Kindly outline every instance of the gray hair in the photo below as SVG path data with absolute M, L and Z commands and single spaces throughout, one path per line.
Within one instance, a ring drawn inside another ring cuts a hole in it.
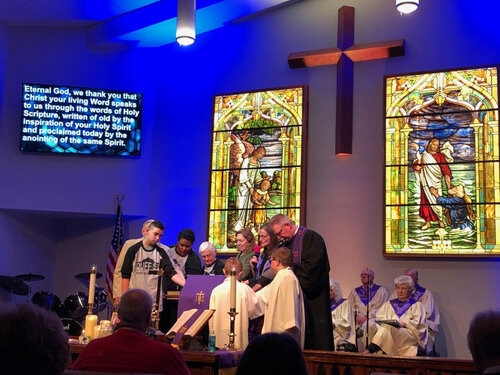
M 406 275 L 401 275 L 394 279 L 395 286 L 397 286 L 401 284 L 408 284 L 412 292 L 414 290 L 415 286 L 413 280 L 410 276 Z
M 201 255 L 203 252 L 208 251 L 215 253 L 216 253 L 216 249 L 214 245 L 211 243 L 207 241 L 203 242 L 202 242 L 199 247 L 199 254 Z
M 340 285 L 338 281 L 332 278 L 330 280 L 330 288 L 334 291 L 335 295 L 334 299 L 337 303 L 341 298 L 342 300 L 342 291 Z

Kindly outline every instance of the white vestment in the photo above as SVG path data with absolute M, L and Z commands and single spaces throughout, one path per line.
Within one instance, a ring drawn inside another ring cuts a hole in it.
M 230 278 L 226 277 L 224 281 L 213 289 L 211 295 L 209 308 L 215 311 L 209 322 L 209 329 L 211 334 L 215 334 L 216 338 L 216 348 L 224 349 L 229 344 L 230 322 L 230 316 L 228 313 L 230 310 Z M 257 298 L 254 291 L 247 285 L 236 281 L 236 300 L 235 333 L 234 343 L 235 349 L 244 350 L 248 344 L 248 339 L 249 319 L 253 319 L 261 315 L 257 305 Z
M 438 309 L 434 301 L 432 293 L 429 289 L 425 288 L 425 290 L 418 300 L 420 302 L 421 302 L 424 308 L 426 316 L 426 323 L 428 327 L 428 344 L 426 350 L 427 354 L 430 355 L 432 354 L 434 349 L 433 347 L 435 340 L 436 332 L 438 332 L 440 323 L 440 314 Z M 389 299 L 391 300 L 398 297 L 395 290 Z
M 375 294 L 369 299 L 369 308 L 364 303 L 359 296 L 355 287 L 350 293 L 348 299 L 353 310 L 354 318 L 356 325 L 356 329 L 362 333 L 357 343 L 360 352 L 364 351 L 366 347 L 366 341 L 371 342 L 372 339 L 377 329 L 377 326 L 375 322 L 375 318 L 378 311 L 385 302 L 388 301 L 388 290 L 380 285 Z M 369 309 L 369 318 L 361 325 L 357 325 L 356 320 L 357 315 L 366 317 Z M 368 341 L 366 337 L 366 325 L 369 321 L 369 330 Z
M 373 337 L 372 342 L 380 347 L 387 355 L 400 356 L 416 356 L 418 351 L 418 347 L 425 349 L 427 342 L 427 326 L 425 320 L 425 311 L 423 305 L 419 302 L 413 303 L 401 317 L 398 317 L 390 301 L 387 301 L 380 309 L 377 314 L 377 320 L 397 320 L 401 323 L 405 323 L 406 327 L 397 328 L 387 324 L 381 324 Z
M 284 332 L 291 333 L 303 349 L 304 345 L 305 333 L 305 316 L 303 294 L 298 279 L 290 268 L 279 270 L 271 283 L 267 286 L 256 293 L 258 298 L 259 305 L 264 314 L 264 319 L 262 333 L 272 332 L 276 332 L 280 333 Z
M 344 300 L 341 304 L 336 307 L 331 313 L 332 317 L 334 341 L 336 346 L 343 343 L 348 342 L 356 346 L 356 337 L 354 317 L 351 304 L 348 300 Z

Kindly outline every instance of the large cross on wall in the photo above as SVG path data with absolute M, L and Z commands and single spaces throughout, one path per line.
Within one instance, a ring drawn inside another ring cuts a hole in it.
M 337 65 L 336 123 L 335 140 L 335 155 L 352 154 L 353 116 L 353 76 L 354 62 L 382 59 L 404 55 L 404 39 L 354 45 L 354 8 L 349 6 L 342 6 L 338 12 L 338 28 L 337 47 L 303 52 L 291 53 L 288 58 L 290 68 L 312 67 L 326 65 Z

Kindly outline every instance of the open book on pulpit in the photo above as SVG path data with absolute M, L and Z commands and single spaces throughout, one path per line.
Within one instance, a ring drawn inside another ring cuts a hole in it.
M 177 345 L 184 349 L 188 346 L 192 339 L 199 334 L 213 314 L 213 311 L 209 309 L 209 304 L 211 293 L 214 287 L 223 282 L 226 276 L 220 275 L 211 276 L 203 275 L 188 275 L 185 286 L 182 289 L 179 296 L 177 320 L 170 330 L 165 334 L 172 344 Z M 208 327 L 206 331 L 208 339 Z
M 212 316 L 215 311 L 208 309 L 204 310 L 198 309 L 191 309 L 183 312 L 176 322 L 166 334 L 167 338 L 170 340 L 171 344 L 176 345 L 184 349 L 189 347 L 192 339 L 199 334 L 201 330 Z

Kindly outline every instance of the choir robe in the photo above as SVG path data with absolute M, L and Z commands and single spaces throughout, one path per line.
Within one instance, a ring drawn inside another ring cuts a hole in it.
M 332 305 L 333 310 L 331 312 L 332 317 L 333 331 L 334 341 L 337 346 L 343 343 L 348 342 L 356 346 L 356 337 L 354 317 L 353 311 L 349 301 L 345 299 L 342 299 L 342 302 L 338 304 Z
M 379 310 L 376 317 L 377 320 L 390 320 L 394 319 L 406 324 L 406 327 L 397 328 L 387 324 L 381 324 L 373 338 L 372 343 L 377 344 L 387 355 L 404 356 L 416 356 L 419 348 L 425 349 L 427 344 L 428 332 L 425 317 L 425 311 L 423 305 L 419 302 L 413 302 L 409 308 L 399 317 L 390 301 L 387 301 Z

